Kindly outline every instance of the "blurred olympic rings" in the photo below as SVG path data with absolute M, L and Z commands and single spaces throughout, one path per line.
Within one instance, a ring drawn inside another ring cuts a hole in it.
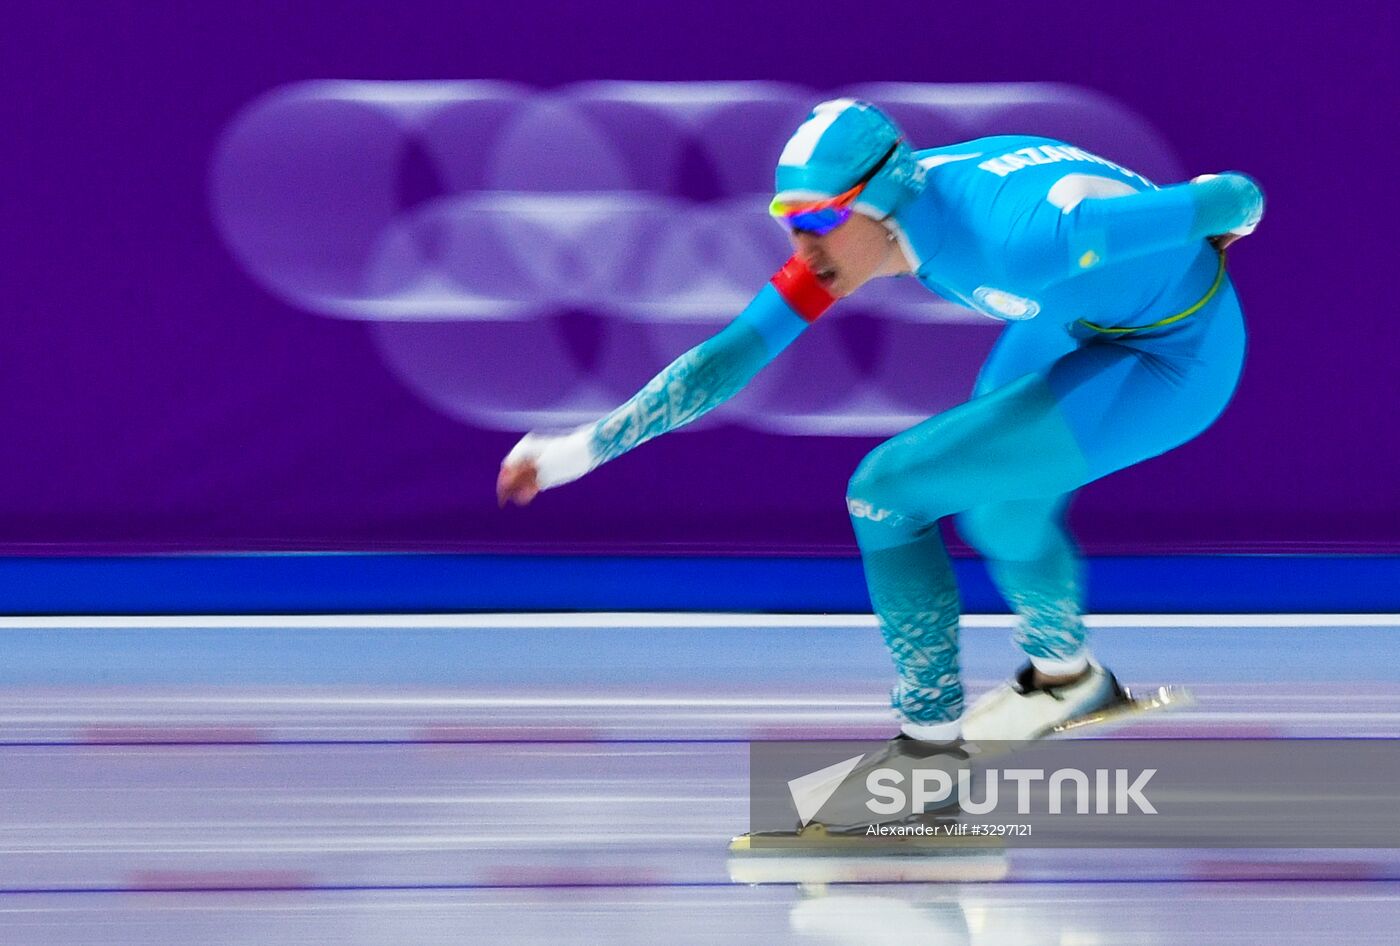
M 317 81 L 286 86 L 251 102 L 228 126 L 212 158 L 211 203 L 215 223 L 231 254 L 258 284 L 292 306 L 324 316 L 368 321 L 390 370 L 436 408 L 482 428 L 512 430 L 578 423 L 618 404 L 671 357 L 728 322 L 788 254 L 785 235 L 766 216 L 776 155 L 814 102 L 840 93 L 876 100 L 899 120 L 913 142 L 931 145 L 1008 131 L 1051 135 L 1106 152 L 1151 176 L 1173 180 L 1179 173 L 1170 150 L 1140 118 L 1095 92 L 1049 84 L 944 85 L 886 84 L 827 92 L 768 82 L 696 83 L 593 82 L 546 90 L 488 81 L 408 82 Z M 781 433 L 880 434 L 893 432 L 962 398 L 974 363 L 950 365 L 947 332 L 989 333 L 976 315 L 941 300 L 909 281 L 887 280 L 864 291 L 848 307 L 876 320 L 880 339 L 871 354 L 840 330 L 809 333 L 724 412 L 725 420 Z

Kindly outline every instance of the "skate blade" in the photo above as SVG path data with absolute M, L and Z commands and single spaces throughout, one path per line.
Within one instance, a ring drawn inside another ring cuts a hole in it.
M 822 824 L 811 824 L 793 834 L 746 835 L 734 838 L 729 845 L 729 874 L 734 882 L 752 884 L 774 883 L 801 884 L 925 882 L 973 882 L 1003 879 L 1008 869 L 1005 853 L 996 839 L 918 837 L 897 839 L 828 834 Z
M 755 840 L 750 834 L 732 839 L 727 867 L 733 883 L 822 885 L 844 883 L 954 882 L 1001 881 L 1010 869 L 1003 849 L 990 844 L 977 846 L 925 838 L 895 841 L 828 834 L 820 824 L 813 824 L 790 836 L 764 835 Z
M 792 855 L 826 856 L 854 854 L 868 856 L 900 856 L 911 853 L 921 855 L 942 853 L 979 852 L 1002 847 L 998 838 L 969 835 L 952 835 L 926 834 L 903 836 L 868 836 L 864 834 L 831 833 L 821 822 L 813 822 L 794 832 L 770 832 L 745 834 L 731 839 L 729 850 L 731 854 L 751 856 Z
M 1142 716 L 1155 712 L 1185 708 L 1195 705 L 1195 698 L 1188 688 L 1174 686 L 1164 686 L 1140 696 L 1128 688 L 1123 689 L 1127 699 L 1080 717 L 1063 722 L 1050 730 L 1050 736 L 1114 727 L 1127 724 Z

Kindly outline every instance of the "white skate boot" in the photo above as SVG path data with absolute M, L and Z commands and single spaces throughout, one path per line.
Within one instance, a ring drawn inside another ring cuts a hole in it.
M 1068 728 L 1078 721 L 1088 720 L 1134 705 L 1128 694 L 1119 684 L 1113 674 L 1091 659 L 1087 671 L 1073 682 L 1058 686 L 1035 687 L 1033 665 L 1027 664 L 1010 681 L 999 686 L 977 700 L 963 718 L 963 733 L 965 740 L 974 741 L 1028 742 Z

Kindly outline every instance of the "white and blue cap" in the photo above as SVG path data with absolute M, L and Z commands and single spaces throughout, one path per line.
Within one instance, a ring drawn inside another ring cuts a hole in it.
M 884 162 L 859 195 L 852 209 L 881 221 L 896 214 L 923 188 L 924 174 L 898 126 L 876 106 L 860 100 L 845 98 L 820 103 L 791 137 L 782 152 L 775 173 L 776 201 L 793 202 L 831 198 L 852 188 L 880 162 Z

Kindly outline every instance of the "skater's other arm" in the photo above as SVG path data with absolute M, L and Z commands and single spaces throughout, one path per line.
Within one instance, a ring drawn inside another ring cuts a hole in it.
M 503 506 L 508 499 L 522 505 L 531 500 L 538 491 L 571 482 L 600 465 L 653 438 L 699 418 L 741 390 L 753 376 L 801 334 L 835 300 L 800 259 L 794 256 L 727 327 L 674 360 L 628 401 L 599 420 L 562 435 L 528 433 L 505 458 L 497 484 L 498 500 Z
M 1227 172 L 1217 175 L 1203 175 L 1190 182 L 1118 196 L 1088 197 L 1066 203 L 1058 216 L 1039 216 L 1053 228 L 1048 244 L 1041 235 L 1027 232 L 1014 250 L 1020 249 L 1026 262 L 1040 269 L 1047 279 L 1063 278 L 1106 264 L 1172 249 L 1214 237 L 1237 237 L 1251 233 L 1263 215 L 1264 197 L 1257 183 L 1243 173 Z

